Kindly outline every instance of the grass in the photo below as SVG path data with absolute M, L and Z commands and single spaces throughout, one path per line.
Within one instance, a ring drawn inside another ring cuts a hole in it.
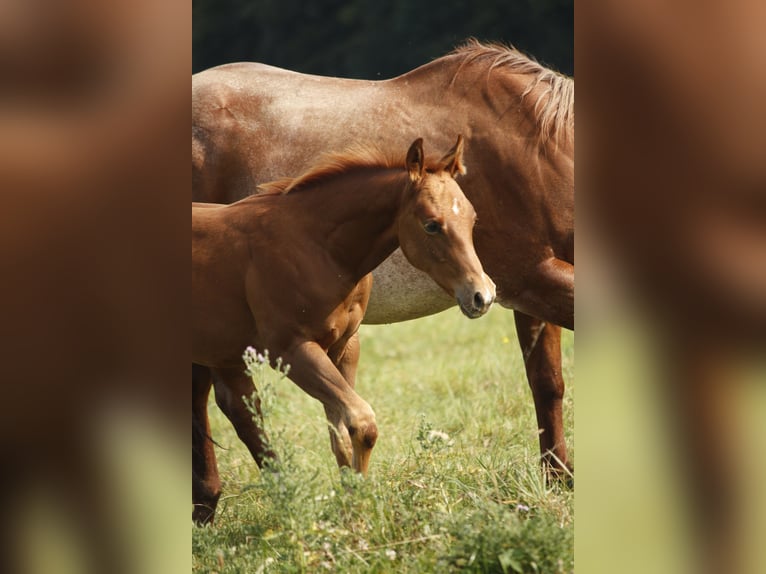
M 479 321 L 468 321 L 455 309 L 433 317 L 387 326 L 362 326 L 362 353 L 356 390 L 376 411 L 380 434 L 366 479 L 337 470 L 321 405 L 274 371 L 258 369 L 255 380 L 266 400 L 266 426 L 281 460 L 273 472 L 260 472 L 222 414 L 211 403 L 210 412 L 213 436 L 223 448 L 217 450 L 224 489 L 214 527 L 193 527 L 193 569 L 199 573 L 385 572 L 408 573 L 447 572 L 573 572 L 573 492 L 559 485 L 546 485 L 539 468 L 534 410 L 513 325 L 512 314 L 497 308 Z M 568 444 L 573 454 L 573 334 L 564 332 L 563 368 L 568 387 L 564 409 Z

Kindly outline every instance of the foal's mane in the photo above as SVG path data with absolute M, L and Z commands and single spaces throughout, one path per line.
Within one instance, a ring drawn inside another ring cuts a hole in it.
M 533 59 L 514 48 L 500 43 L 483 43 L 471 38 L 451 52 L 448 56 L 457 56 L 463 59 L 452 80 L 453 85 L 463 66 L 472 63 L 486 65 L 488 74 L 497 69 L 503 69 L 516 74 L 530 75 L 531 79 L 521 95 L 522 100 L 537 87 L 543 85 L 534 103 L 533 109 L 540 128 L 541 139 L 545 142 L 552 139 L 556 142 L 561 134 L 568 140 L 574 137 L 574 80 L 564 75 L 545 67 Z
M 283 178 L 257 186 L 257 194 L 284 194 L 316 184 L 321 183 L 330 178 L 355 171 L 373 169 L 392 169 L 401 168 L 403 176 L 405 163 L 403 152 L 401 159 L 383 151 L 377 147 L 356 145 L 340 152 L 332 152 L 323 154 L 318 162 L 301 175 L 294 178 Z

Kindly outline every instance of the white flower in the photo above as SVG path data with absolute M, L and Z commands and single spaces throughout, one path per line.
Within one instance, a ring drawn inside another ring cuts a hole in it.
M 254 362 L 260 364 L 266 364 L 269 360 L 269 355 L 267 350 L 262 353 L 257 352 L 252 346 L 248 346 L 245 350 L 244 354 L 246 362 L 248 359 Z
M 429 440 L 433 442 L 434 441 L 438 440 L 446 442 L 449 440 L 449 435 L 442 431 L 434 430 L 430 430 L 428 436 Z
M 397 555 L 396 551 L 392 549 L 386 549 L 385 551 L 385 555 L 392 561 L 396 559 Z

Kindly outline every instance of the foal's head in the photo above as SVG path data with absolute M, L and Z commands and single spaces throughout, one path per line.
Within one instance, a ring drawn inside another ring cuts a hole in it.
M 417 139 L 409 148 L 406 158 L 406 168 L 409 174 L 405 202 L 399 218 L 399 238 L 402 250 L 412 265 L 428 273 L 443 289 L 456 298 L 462 312 L 470 318 L 479 317 L 487 311 L 495 298 L 495 285 L 485 273 L 474 249 L 472 233 L 476 218 L 474 209 L 455 180 L 456 175 L 465 173 L 465 167 L 462 162 L 463 150 L 463 138 L 459 135 L 456 144 L 440 161 L 435 169 L 425 168 L 422 138 Z

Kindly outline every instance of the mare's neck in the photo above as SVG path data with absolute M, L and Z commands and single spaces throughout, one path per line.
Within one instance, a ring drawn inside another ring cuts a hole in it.
M 285 199 L 302 202 L 300 207 L 309 219 L 307 223 L 314 233 L 320 233 L 325 243 L 324 247 L 336 263 L 357 281 L 378 266 L 399 246 L 398 229 L 398 218 L 403 199 L 407 176 L 404 168 L 388 169 L 362 168 L 319 184 L 316 188 L 296 191 L 293 198 L 288 193 Z

